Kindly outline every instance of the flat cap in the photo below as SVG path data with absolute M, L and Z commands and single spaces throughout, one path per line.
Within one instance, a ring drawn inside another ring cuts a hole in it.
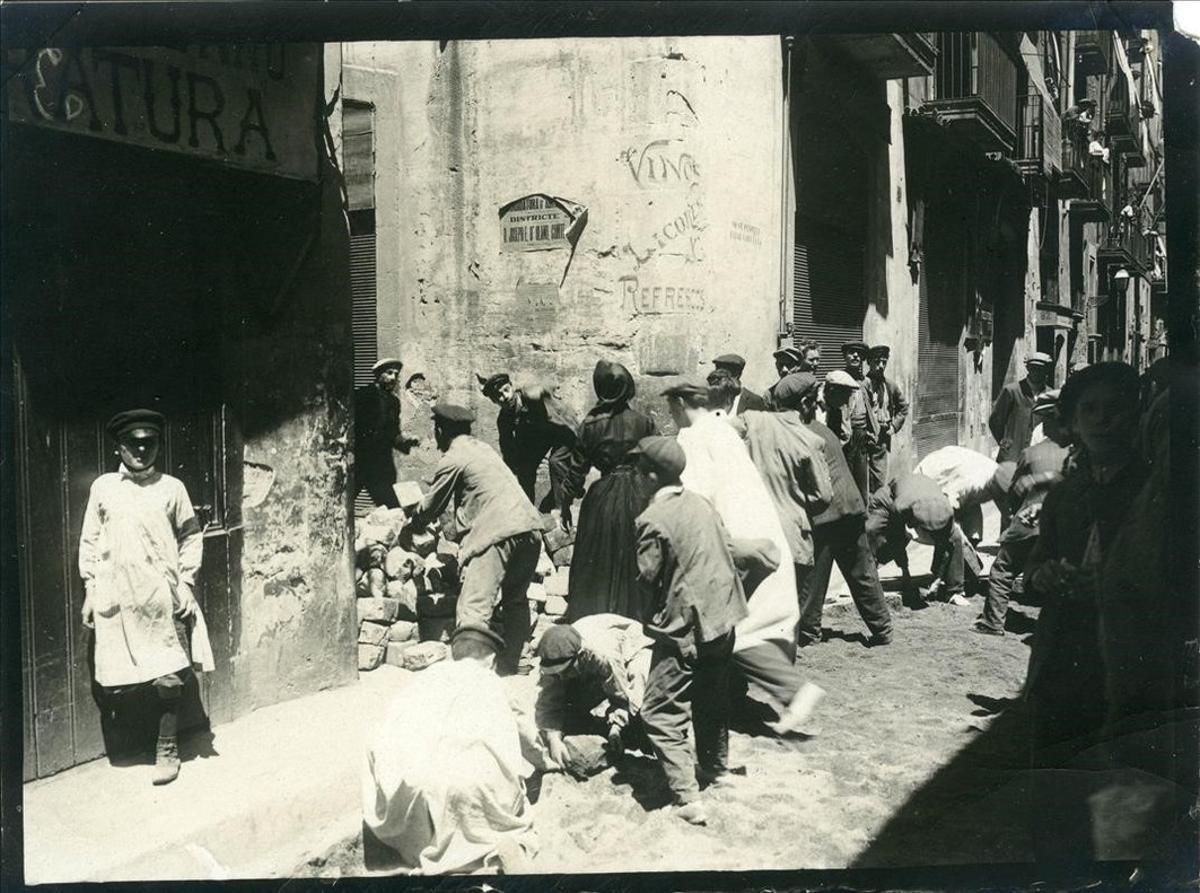
M 1037 351 L 1029 355 L 1025 362 L 1026 365 L 1053 365 L 1053 359 L 1045 352 Z
M 674 437 L 656 435 L 642 438 L 628 455 L 643 455 L 666 479 L 677 480 L 686 466 L 686 457 L 682 448 Z
M 864 354 L 868 353 L 870 349 L 866 342 L 859 340 L 854 341 L 849 341 L 842 344 L 841 349 L 843 353 L 853 350 L 858 350 Z
M 484 623 L 474 622 L 467 622 L 458 626 L 451 635 L 451 645 L 462 639 L 472 639 L 489 645 L 498 652 L 504 649 L 505 643 L 503 638 Z
M 873 358 L 890 358 L 890 346 L 886 345 L 876 345 L 871 347 L 868 352 L 868 357 Z
M 499 390 L 501 386 L 511 383 L 511 377 L 506 373 L 502 372 L 490 376 L 486 378 L 482 376 L 476 376 L 482 388 L 483 395 L 489 395 Z
M 713 364 L 718 367 L 722 367 L 730 369 L 740 376 L 746 365 L 746 360 L 742 356 L 732 353 L 720 355 L 712 360 Z
M 819 382 L 815 375 L 809 372 L 790 373 L 782 379 L 772 389 L 773 400 L 778 406 L 789 410 L 798 408 L 800 401 L 810 393 L 818 390 Z
M 574 627 L 568 624 L 557 624 L 547 629 L 539 641 L 536 653 L 540 661 L 540 670 L 543 675 L 553 675 L 561 672 L 571 663 L 580 651 L 582 646 L 582 637 Z
M 1049 389 L 1042 392 L 1035 397 L 1034 404 L 1032 410 L 1035 413 L 1051 412 L 1057 409 L 1059 396 L 1060 392 L 1059 389 Z
M 392 357 L 388 357 L 378 360 L 372 367 L 372 372 L 375 374 L 390 368 L 394 368 L 398 370 L 404 366 L 400 359 Z
M 106 424 L 106 430 L 110 436 L 117 438 L 127 431 L 138 428 L 150 429 L 160 435 L 165 425 L 165 419 L 163 415 L 155 411 L 147 409 L 134 409 L 118 413 L 111 417 Z
M 468 408 L 455 404 L 440 402 L 435 405 L 432 411 L 435 418 L 449 422 L 461 424 L 469 424 L 474 422 L 476 418 L 475 413 Z
M 861 385 L 848 372 L 839 369 L 827 373 L 825 377 L 825 384 L 828 386 L 840 386 L 850 388 L 857 388 Z
M 690 382 L 682 382 L 665 389 L 661 394 L 667 398 L 678 398 L 691 399 L 702 396 L 707 400 L 708 390 L 707 385 Z
M 803 354 L 796 347 L 786 347 L 775 351 L 772 356 L 776 359 L 786 359 L 796 363 L 803 363 Z

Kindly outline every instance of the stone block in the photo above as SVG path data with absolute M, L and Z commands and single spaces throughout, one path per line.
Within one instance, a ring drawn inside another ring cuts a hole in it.
M 530 584 L 527 591 L 527 596 L 528 600 L 533 602 L 544 603 L 549 597 L 543 584 L 535 582 Z
M 413 480 L 407 480 L 393 484 L 393 489 L 401 509 L 407 513 L 412 513 L 422 502 L 424 494 L 419 483 Z
M 449 648 L 445 643 L 438 641 L 425 641 L 407 648 L 402 657 L 404 668 L 411 670 L 420 670 L 449 657 Z
M 404 656 L 409 650 L 418 645 L 416 638 L 403 641 L 392 641 L 387 643 L 385 660 L 388 664 L 400 667 L 405 667 Z
M 455 617 L 421 617 L 418 622 L 419 638 L 422 642 L 432 641 L 449 642 L 451 634 L 455 627 Z
M 410 552 L 399 546 L 395 546 L 386 553 L 383 564 L 384 571 L 389 580 L 407 580 L 411 578 L 416 567 L 421 564 L 421 558 L 414 553 Z
M 400 603 L 397 599 L 386 598 L 365 598 L 357 600 L 358 616 L 360 622 L 370 622 L 378 624 L 390 624 L 396 621 Z
M 556 523 L 547 527 L 543 534 L 543 542 L 548 553 L 553 557 L 555 552 L 574 543 L 574 531 L 563 531 Z
M 374 567 L 367 571 L 368 588 L 370 597 L 375 598 L 383 598 L 386 594 L 386 587 L 387 581 L 385 573 L 382 568 Z
M 360 643 L 358 646 L 358 669 L 361 671 L 369 671 L 378 667 L 382 662 L 384 658 L 386 650 L 385 645 L 373 645 Z
M 545 601 L 544 606 L 545 614 L 551 617 L 557 617 L 565 615 L 568 605 L 566 598 L 556 596 L 552 596 Z
M 460 547 L 458 543 L 443 536 L 440 539 L 436 550 L 436 554 L 443 563 L 448 565 L 452 563 L 457 565 L 460 552 Z
M 572 562 L 573 556 L 573 545 L 569 545 L 556 550 L 551 557 L 556 568 L 568 568 Z
M 369 621 L 363 621 L 360 625 L 360 630 L 358 640 L 359 644 L 381 645 L 387 641 L 389 628 L 387 625 Z
M 569 590 L 569 571 L 564 568 L 556 568 L 556 570 L 542 581 L 542 585 L 547 596 L 558 597 L 567 597 Z
M 418 641 L 418 630 L 417 623 L 413 621 L 402 620 L 398 620 L 386 628 L 387 632 L 386 637 L 388 642 L 395 642 Z

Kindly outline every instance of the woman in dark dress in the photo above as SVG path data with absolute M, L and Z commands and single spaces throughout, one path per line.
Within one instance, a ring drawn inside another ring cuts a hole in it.
M 628 406 L 635 393 L 634 379 L 623 365 L 602 360 L 594 368 L 593 383 L 598 400 L 581 424 L 576 450 L 574 479 L 581 482 L 591 467 L 597 468 L 602 475 L 584 495 L 578 518 L 572 564 L 570 570 L 567 620 L 571 621 L 597 613 L 613 613 L 642 621 L 644 608 L 637 583 L 635 518 L 648 506 L 650 494 L 628 453 L 641 438 L 657 433 L 650 417 Z

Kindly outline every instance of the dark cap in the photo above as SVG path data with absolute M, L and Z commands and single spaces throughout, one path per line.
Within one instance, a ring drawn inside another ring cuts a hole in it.
M 451 646 L 462 639 L 468 639 L 480 642 L 490 646 L 497 652 L 501 651 L 505 646 L 504 639 L 484 623 L 472 622 L 466 622 L 456 628 L 451 635 Z
M 642 438 L 628 454 L 644 456 L 648 462 L 668 480 L 678 480 L 686 465 L 686 457 L 682 448 L 674 437 L 656 435 Z
M 691 382 L 682 382 L 666 389 L 662 392 L 662 396 L 669 398 L 680 398 L 686 400 L 694 400 L 702 396 L 707 401 L 708 389 L 707 385 L 703 385 Z
M 739 355 L 730 353 L 720 355 L 712 360 L 713 364 L 720 368 L 726 368 L 732 371 L 737 375 L 740 376 L 746 365 L 746 359 Z
M 786 347 L 775 351 L 772 356 L 776 359 L 786 359 L 798 364 L 803 362 L 803 356 L 800 350 L 794 347 Z
M 773 387 L 772 393 L 774 402 L 780 407 L 790 410 L 797 409 L 801 400 L 819 388 L 818 378 L 809 372 L 790 373 L 782 379 Z
M 372 373 L 377 374 L 387 369 L 394 368 L 398 370 L 402 368 L 403 364 L 401 360 L 393 357 L 381 359 L 372 366 Z
M 1057 389 L 1050 389 L 1042 392 L 1035 397 L 1034 404 L 1032 410 L 1035 413 L 1047 413 L 1055 411 L 1057 408 L 1060 391 Z
M 476 417 L 474 412 L 468 408 L 459 405 L 443 402 L 435 405 L 432 411 L 435 419 L 458 424 L 470 424 L 474 422 Z
M 841 347 L 842 352 L 845 353 L 851 350 L 857 349 L 865 355 L 869 353 L 870 347 L 863 341 L 860 340 L 856 341 L 851 341 L 843 343 Z
M 580 633 L 570 624 L 558 624 L 546 629 L 537 646 L 536 653 L 540 661 L 540 670 L 543 675 L 554 675 L 565 669 L 575 658 L 581 649 L 582 641 Z
M 482 393 L 490 398 L 493 394 L 498 392 L 501 386 L 511 383 L 511 378 L 507 373 L 501 372 L 486 378 L 482 376 L 476 376 L 482 388 Z
M 150 429 L 160 436 L 166 421 L 163 415 L 155 411 L 147 409 L 134 409 L 118 413 L 108 420 L 105 427 L 110 436 L 118 438 L 123 434 L 133 429 Z
M 886 345 L 876 345 L 871 347 L 868 352 L 868 358 L 890 358 L 890 347 Z

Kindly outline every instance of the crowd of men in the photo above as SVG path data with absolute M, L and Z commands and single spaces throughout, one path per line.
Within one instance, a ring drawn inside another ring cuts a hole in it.
M 821 614 L 833 564 L 840 568 L 874 647 L 889 646 L 895 633 L 877 569 L 895 561 L 911 608 L 936 599 L 966 605 L 966 585 L 980 580 L 981 504 L 995 500 L 1006 520 L 975 632 L 1002 637 L 1010 600 L 1018 595 L 1042 606 L 1026 686 L 1034 767 L 1055 771 L 1104 729 L 1136 727 L 1144 704 L 1171 710 L 1194 689 L 1174 684 L 1194 656 L 1168 618 L 1179 613 L 1162 571 L 1161 531 L 1167 487 L 1167 388 L 1161 366 L 1144 380 L 1123 363 L 1103 363 L 1074 372 L 1059 391 L 1049 389 L 1050 357 L 1032 354 L 1026 377 L 1002 391 L 988 422 L 1000 449 L 995 459 L 954 445 L 931 452 L 913 469 L 890 469 L 891 441 L 907 419 L 908 401 L 886 374 L 888 347 L 846 343 L 843 367 L 818 378 L 820 349 L 813 342 L 774 353 L 779 380 L 760 396 L 741 385 L 746 360 L 732 353 L 717 357 L 705 382 L 679 382 L 661 394 L 679 434 L 663 437 L 652 417 L 631 405 L 637 388 L 622 365 L 600 360 L 592 377 L 597 400 L 580 425 L 547 388 L 516 387 L 507 372 L 480 379 L 483 394 L 499 407 L 500 452 L 473 435 L 474 410 L 445 402 L 433 406 L 434 437 L 441 455 L 428 490 L 406 521 L 417 532 L 453 510 L 461 576 L 451 656 L 412 679 L 370 745 L 363 789 L 365 847 L 418 871 L 516 870 L 528 858 L 530 821 L 523 779 L 536 769 L 584 775 L 634 749 L 656 756 L 680 819 L 702 825 L 710 818 L 704 789 L 732 783 L 727 741 L 732 717 L 751 717 L 778 735 L 803 730 L 823 692 L 801 676 L 796 650 L 821 643 Z M 156 784 L 170 783 L 180 772 L 176 737 L 178 694 L 189 673 L 213 668 L 202 617 L 190 590 L 200 562 L 200 531 L 183 483 L 155 468 L 164 421 L 155 411 L 133 410 L 110 420 L 121 470 L 99 477 L 92 488 L 80 543 L 84 625 L 95 630 L 95 674 L 111 721 L 130 692 L 153 691 L 159 706 Z M 537 640 L 538 696 L 531 717 L 495 681 L 519 672 L 532 629 L 527 593 L 541 554 L 547 507 L 576 537 L 567 617 Z M 376 383 L 357 395 L 359 481 L 381 504 L 395 504 L 393 452 L 416 444 L 402 435 L 397 387 L 402 362 L 387 358 L 376 365 Z M 933 544 L 932 585 L 917 591 L 907 569 L 911 539 Z M 1149 655 L 1136 625 L 1122 623 L 1134 604 L 1158 611 L 1156 653 Z M 547 463 L 551 493 L 535 507 L 538 468 Z M 1047 802 L 1043 822 L 1080 804 Z

